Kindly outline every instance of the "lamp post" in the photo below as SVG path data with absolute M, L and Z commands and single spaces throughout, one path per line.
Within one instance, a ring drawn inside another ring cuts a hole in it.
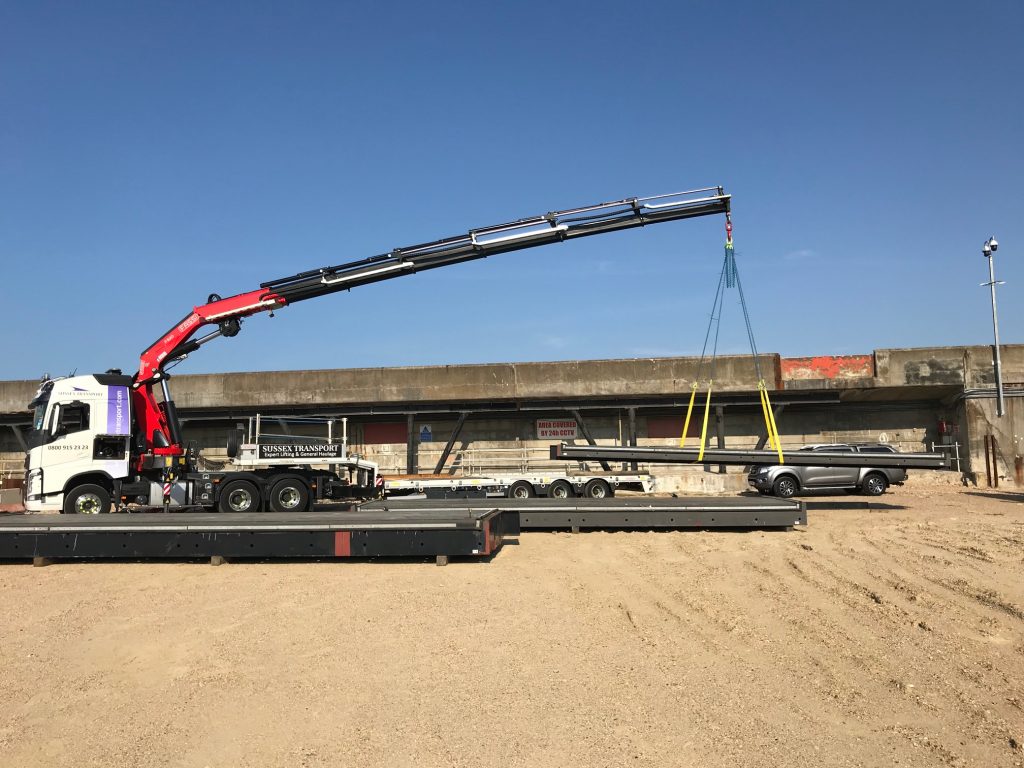
M 1004 416 L 1004 398 L 1001 371 L 1001 363 L 998 324 L 996 302 L 996 285 L 1005 283 L 1002 281 L 996 281 L 994 275 L 994 254 L 998 248 L 998 243 L 994 237 L 990 237 L 983 245 L 982 251 L 984 256 L 988 261 L 990 282 L 980 285 L 990 287 L 994 336 L 994 370 L 996 382 L 997 404 L 996 415 L 1000 417 Z

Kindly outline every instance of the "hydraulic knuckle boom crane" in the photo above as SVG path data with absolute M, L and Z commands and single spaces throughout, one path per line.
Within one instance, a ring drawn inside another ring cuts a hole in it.
M 731 197 L 719 186 L 649 197 L 638 197 L 558 211 L 473 230 L 461 235 L 396 249 L 381 255 L 303 272 L 263 283 L 257 289 L 225 298 L 212 294 L 141 353 L 137 372 L 130 378 L 111 374 L 44 381 L 32 405 L 36 412 L 26 480 L 26 505 L 29 509 L 64 508 L 82 478 L 91 487 L 106 487 L 116 497 L 125 486 L 133 492 L 146 484 L 166 480 L 166 468 L 173 464 L 183 467 L 182 476 L 191 471 L 174 406 L 167 383 L 167 368 L 219 336 L 236 336 L 245 317 L 352 288 L 495 255 L 653 224 L 716 214 L 729 214 Z M 118 405 L 117 418 L 110 416 L 75 432 L 82 455 L 79 461 L 62 461 L 59 472 L 46 461 L 54 442 L 60 439 L 60 407 L 70 405 L 65 398 L 86 398 L 85 392 Z M 129 391 L 133 418 L 124 418 L 124 396 Z M 77 386 L 71 382 L 89 379 L 89 386 Z M 203 336 L 196 335 L 208 326 L 216 326 Z M 185 494 L 186 503 L 194 503 L 190 493 Z M 91 437 L 96 445 L 86 445 Z

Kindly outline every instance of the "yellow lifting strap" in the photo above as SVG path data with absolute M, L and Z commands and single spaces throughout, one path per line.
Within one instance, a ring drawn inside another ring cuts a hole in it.
M 704 411 L 698 457 L 694 463 L 701 463 L 703 457 L 706 441 L 707 430 L 713 381 L 709 379 Z M 679 444 L 680 448 L 685 447 L 685 442 L 688 432 L 698 387 L 696 381 L 692 386 L 692 390 L 682 433 Z
M 701 463 L 703 458 L 706 441 L 710 402 L 712 389 L 712 381 L 709 382 L 705 406 L 702 429 L 698 456 L 694 463 Z
M 682 432 L 679 443 L 679 448 L 684 448 L 692 413 L 696 395 L 697 393 L 698 385 L 695 381 L 692 386 L 692 390 Z
M 763 414 L 765 421 L 769 447 L 777 452 L 780 464 L 784 463 L 783 453 L 777 428 L 766 385 L 763 379 L 758 382 L 759 391 Z

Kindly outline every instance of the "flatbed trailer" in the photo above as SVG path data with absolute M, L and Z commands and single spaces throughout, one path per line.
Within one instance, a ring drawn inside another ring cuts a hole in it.
M 449 477 L 438 475 L 414 475 L 383 477 L 385 496 L 394 497 L 422 492 L 430 498 L 447 498 L 473 496 L 497 496 L 521 499 L 528 499 L 536 496 L 563 499 L 582 497 L 600 499 L 612 497 L 619 489 L 649 493 L 653 488 L 653 480 L 647 472 L 586 472 L 577 470 L 550 469 L 513 473 L 492 473 L 484 475 Z
M 245 513 L 223 514 L 205 512 L 143 513 L 114 513 L 101 515 L 23 514 L 0 513 L 0 559 L 30 560 L 45 565 L 49 560 L 112 558 L 176 559 L 209 558 L 216 563 L 227 558 L 278 558 L 421 557 L 437 558 L 442 565 L 450 557 L 489 557 L 500 550 L 505 537 L 518 534 L 518 515 L 493 508 L 446 510 L 438 509 L 368 510 L 356 505 L 333 510 L 287 513 Z
M 685 497 L 681 498 L 553 499 L 539 498 L 523 499 L 401 500 L 391 499 L 366 503 L 360 507 L 365 512 L 387 514 L 419 511 L 452 514 L 466 514 L 491 509 L 517 513 L 521 530 L 569 529 L 574 531 L 586 529 L 784 529 L 807 524 L 806 503 L 799 501 L 774 499 L 756 496 L 730 497 Z

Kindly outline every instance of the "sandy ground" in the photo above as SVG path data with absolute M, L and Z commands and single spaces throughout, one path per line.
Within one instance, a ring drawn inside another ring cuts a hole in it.
M 789 533 L 528 533 L 488 563 L 461 562 L 442 568 L 423 562 L 171 564 L 105 563 L 0 566 L 0 765 L 7 766 L 879 766 L 1012 766 L 1024 763 L 1024 496 L 945 488 L 897 488 L 871 510 L 851 496 L 813 498 L 810 528 Z

